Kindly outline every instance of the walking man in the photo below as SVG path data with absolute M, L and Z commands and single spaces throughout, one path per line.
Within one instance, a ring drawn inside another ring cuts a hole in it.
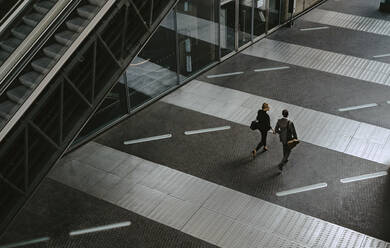
M 259 110 L 256 119 L 258 122 L 258 128 L 261 134 L 261 140 L 257 146 L 252 152 L 252 157 L 255 158 L 256 154 L 259 150 L 262 146 L 263 147 L 263 151 L 267 151 L 268 149 L 266 145 L 267 145 L 267 134 L 268 132 L 271 128 L 270 122 L 270 118 L 267 112 L 270 108 L 268 104 L 267 103 L 263 103 L 262 105 L 262 109 Z
M 298 139 L 296 131 L 293 122 L 287 119 L 288 115 L 289 115 L 288 110 L 284 109 L 282 113 L 283 118 L 282 118 L 278 120 L 275 128 L 275 132 L 279 134 L 280 142 L 282 143 L 283 147 L 283 158 L 281 162 L 280 162 L 278 166 L 281 172 L 283 170 L 283 166 L 288 162 L 288 158 L 292 149 L 289 146 L 288 141 L 295 140 L 293 139 Z

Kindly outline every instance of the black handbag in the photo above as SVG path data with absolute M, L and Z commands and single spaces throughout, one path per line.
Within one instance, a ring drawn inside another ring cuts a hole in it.
M 255 120 L 256 121 L 252 121 L 250 127 L 251 130 L 255 130 L 259 128 L 259 122 Z

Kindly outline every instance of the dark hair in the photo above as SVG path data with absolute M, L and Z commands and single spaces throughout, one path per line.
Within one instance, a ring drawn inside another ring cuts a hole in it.
M 288 117 L 288 113 L 289 115 L 288 110 L 284 109 L 282 112 L 283 117 Z

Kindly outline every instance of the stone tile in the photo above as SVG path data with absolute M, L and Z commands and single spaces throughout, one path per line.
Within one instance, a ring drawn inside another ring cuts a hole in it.
M 103 196 L 112 191 L 113 188 L 120 182 L 121 178 L 115 175 L 108 173 L 107 173 L 105 177 L 104 177 L 93 186 L 85 191 L 88 193 L 95 196 L 96 197 L 100 198 L 104 198 Z
M 218 246 L 222 247 L 231 248 L 250 248 L 255 247 L 254 244 L 257 239 L 264 237 L 267 233 L 258 229 L 257 229 L 252 226 L 237 222 L 234 222 L 230 227 L 223 237 L 218 243 Z
M 387 243 L 383 241 L 369 236 L 366 236 L 361 246 L 361 248 L 388 248 L 390 245 L 390 244 L 385 244 Z
M 137 157 L 130 155 L 130 156 L 120 163 L 116 168 L 112 170 L 112 174 L 114 174 L 122 178 L 124 178 L 140 164 L 143 160 Z
M 85 191 L 91 188 L 99 181 L 105 177 L 107 173 L 101 170 L 95 168 L 79 161 L 71 160 L 66 163 L 56 167 L 48 174 L 50 178 L 57 181 L 69 186 L 80 190 Z
M 106 193 L 102 198 L 103 199 L 110 202 L 114 204 L 117 204 L 119 200 L 121 200 L 136 184 L 129 181 L 127 181 L 129 180 L 125 178 L 123 179 L 122 179 L 113 187 L 108 191 Z
M 151 173 L 154 169 L 158 168 L 158 165 L 150 161 L 147 161 L 145 160 L 140 163 L 139 163 L 137 167 L 128 174 L 125 178 L 129 181 L 133 183 L 137 183 L 144 179 L 145 177 Z
M 146 217 L 164 200 L 166 194 L 149 188 L 140 184 L 136 184 L 130 190 L 122 199 L 118 201 L 118 205 L 124 208 Z
M 253 197 L 251 197 L 250 201 L 244 206 L 241 212 L 237 217 L 236 220 L 245 224 L 253 225 L 259 229 L 268 230 L 272 231 L 276 229 L 288 211 L 287 209 L 274 204 L 269 203 L 260 199 Z
M 176 188 L 171 194 L 172 195 L 183 200 L 185 200 L 196 203 L 203 204 L 215 191 L 218 187 L 218 185 L 207 181 L 205 180 L 190 176 L 181 186 Z
M 220 240 L 229 228 L 233 223 L 233 219 L 204 208 L 200 208 L 191 218 L 181 231 L 188 234 L 189 234 L 195 237 L 206 241 L 212 244 L 217 245 Z
M 71 160 L 84 161 L 96 151 L 102 147 L 103 146 L 95 142 L 89 142 L 64 156 L 61 160 L 69 161 Z
M 82 160 L 82 162 L 85 162 L 94 167 L 98 169 L 100 169 L 109 172 L 113 171 L 116 167 L 120 165 L 123 161 L 129 157 L 129 155 L 120 151 L 105 146 L 101 146 L 90 156 Z
M 232 218 L 234 219 L 242 212 L 244 208 L 251 199 L 251 197 L 247 195 L 240 192 L 235 191 L 222 186 L 219 186 L 211 196 L 204 204 L 203 207 Z
M 147 217 L 163 224 L 167 225 L 176 229 L 181 230 L 183 227 L 194 214 L 200 207 L 200 205 L 192 203 L 188 201 L 184 201 L 168 195 L 167 194 L 161 204 L 156 207 L 151 214 L 147 216 Z
M 171 168 L 162 166 L 158 166 L 158 167 L 149 173 L 142 179 L 139 183 L 148 187 L 151 188 L 155 189 L 162 192 L 169 193 L 167 194 L 172 193 L 177 186 L 176 185 L 177 177 L 185 174 Z

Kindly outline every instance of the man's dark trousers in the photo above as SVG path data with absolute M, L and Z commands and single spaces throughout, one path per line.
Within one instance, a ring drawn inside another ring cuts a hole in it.
M 283 165 L 285 163 L 287 163 L 289 155 L 290 155 L 291 150 L 288 145 L 289 144 L 283 144 L 283 157 L 282 161 Z

